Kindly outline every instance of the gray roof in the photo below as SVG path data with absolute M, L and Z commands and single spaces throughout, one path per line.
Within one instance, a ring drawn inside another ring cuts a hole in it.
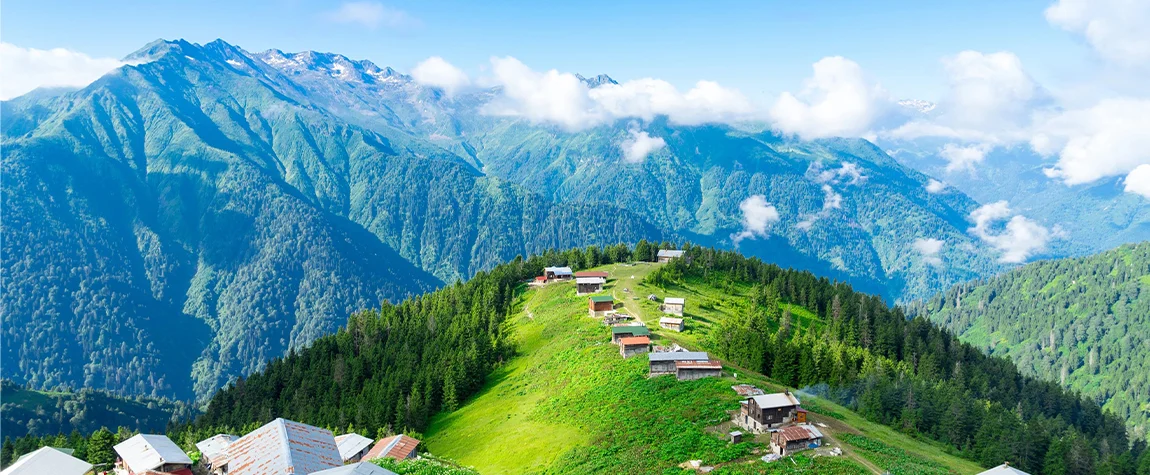
M 761 408 L 777 408 L 795 406 L 801 405 L 799 399 L 792 394 L 782 393 L 774 393 L 770 394 L 758 395 L 750 397 Z
M 556 274 L 565 275 L 572 274 L 572 269 L 569 267 L 563 266 L 565 267 L 545 267 L 544 272 L 551 272 Z
M 351 433 L 338 436 L 334 438 L 340 454 L 341 458 L 345 461 L 350 459 L 357 454 L 371 446 L 374 442 L 373 440 L 356 433 Z
M 606 282 L 606 279 L 599 277 L 576 277 L 576 284 L 602 284 Z
M 709 355 L 705 352 L 654 352 L 649 354 L 649 361 L 657 361 L 661 362 L 672 361 L 709 361 Z
M 664 299 L 664 303 L 669 304 L 683 305 L 685 304 L 685 300 L 684 298 L 672 297 L 668 297 Z
M 60 475 L 82 475 L 93 467 L 90 464 L 52 447 L 43 447 L 37 450 L 19 457 L 17 461 L 1 472 L 0 475 L 41 475 L 45 474 Z
M 367 462 L 360 462 L 339 467 L 313 472 L 309 475 L 398 475 L 393 472 L 371 463 Z
M 200 453 L 210 459 L 221 453 L 233 442 L 240 437 L 228 434 L 219 434 L 196 443 L 195 446 Z
M 288 420 L 278 418 L 247 434 L 231 444 L 225 454 L 229 475 L 260 475 L 272 473 L 286 473 L 307 474 L 330 468 L 338 467 L 343 464 L 332 433 L 328 430 Z
M 1014 468 L 1005 463 L 1001 465 L 985 471 L 979 473 L 978 475 L 1029 475 L 1028 473 Z
M 157 468 L 165 464 L 192 464 L 191 460 L 177 445 L 164 435 L 146 434 L 138 434 L 114 446 L 115 451 L 129 468 L 135 472 L 143 472 Z
M 660 257 L 680 257 L 684 254 L 684 250 L 659 250 L 657 256 Z

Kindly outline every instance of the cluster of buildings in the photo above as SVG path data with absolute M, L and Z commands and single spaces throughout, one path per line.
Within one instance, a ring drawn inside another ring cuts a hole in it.
M 117 475 L 192 475 L 197 472 L 214 475 L 258 475 L 281 474 L 318 475 L 396 475 L 390 471 L 365 461 L 388 457 L 399 460 L 415 458 L 419 441 L 406 435 L 397 435 L 375 441 L 358 434 L 333 435 L 329 430 L 279 418 L 243 436 L 220 434 L 195 443 L 201 457 L 193 473 L 193 459 L 165 435 L 138 434 L 114 446 L 117 460 L 111 471 Z M 94 469 L 91 464 L 71 456 L 70 450 L 45 447 L 22 457 L 4 471 L 3 475 L 82 475 Z
M 770 443 L 772 452 L 780 456 L 786 456 L 797 452 L 822 446 L 823 435 L 817 427 L 807 422 L 807 411 L 801 407 L 801 401 L 789 391 L 767 394 L 750 385 L 739 385 L 731 388 L 746 398 L 741 402 L 739 411 L 732 415 L 732 423 L 753 434 L 770 434 Z M 732 433 L 732 438 L 743 435 L 741 431 Z

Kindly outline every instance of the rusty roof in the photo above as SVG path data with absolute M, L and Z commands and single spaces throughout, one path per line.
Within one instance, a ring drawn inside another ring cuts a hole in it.
M 224 453 L 225 460 L 220 463 L 227 463 L 229 475 L 259 475 L 272 473 L 283 474 L 306 474 L 343 465 L 333 434 L 328 430 L 288 420 L 278 418 L 233 442 Z
M 576 278 L 583 277 L 600 277 L 605 278 L 609 277 L 609 273 L 605 271 L 581 271 L 574 274 Z
M 721 369 L 722 365 L 721 362 L 713 360 L 707 361 L 676 361 L 676 368 L 693 369 Z
M 809 429 L 814 429 L 806 425 L 795 425 L 778 430 L 782 439 L 788 441 L 793 441 L 808 440 L 822 437 L 822 434 L 817 431 L 811 430 Z
M 646 336 L 635 336 L 631 337 L 624 337 L 619 339 L 620 344 L 625 346 L 638 345 L 646 345 L 650 344 L 650 339 Z
M 366 460 L 388 457 L 400 460 L 407 458 L 417 447 L 420 441 L 411 437 L 401 434 L 379 440 L 372 449 L 368 452 L 364 458 Z

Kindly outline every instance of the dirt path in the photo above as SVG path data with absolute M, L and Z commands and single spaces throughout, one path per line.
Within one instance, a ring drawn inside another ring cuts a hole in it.
M 842 456 L 847 457 L 865 467 L 869 470 L 878 475 L 886 474 L 888 472 L 854 451 L 851 447 L 837 438 L 835 434 L 842 433 L 858 434 L 858 431 L 836 419 L 829 417 L 808 413 L 811 422 L 816 424 L 825 437 L 824 446 L 829 442 L 840 448 L 843 452 Z M 819 426 L 818 422 L 828 426 L 826 427 Z

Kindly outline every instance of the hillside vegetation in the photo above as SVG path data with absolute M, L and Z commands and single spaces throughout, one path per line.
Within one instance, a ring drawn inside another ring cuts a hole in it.
M 131 430 L 155 432 L 164 431 L 171 424 L 188 421 L 196 414 L 195 410 L 184 403 L 162 399 L 139 398 L 131 399 L 118 397 L 104 392 L 87 389 L 74 392 L 50 392 L 27 389 L 6 380 L 0 380 L 0 432 L 5 437 L 19 437 L 29 434 L 40 436 L 72 433 L 89 434 L 103 427 L 125 427 Z
M 1038 262 L 993 278 L 960 285 L 929 300 L 910 307 L 912 311 L 952 330 L 963 340 L 990 354 L 1009 358 L 1026 374 L 1058 383 L 1098 401 L 1103 407 L 1126 420 L 1134 437 L 1145 438 L 1150 420 L 1150 242 L 1125 246 L 1089 257 Z

